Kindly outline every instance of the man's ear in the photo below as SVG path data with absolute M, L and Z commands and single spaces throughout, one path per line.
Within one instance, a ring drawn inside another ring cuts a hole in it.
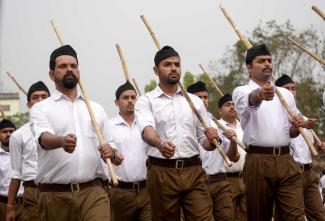
M 158 76 L 158 72 L 159 74 L 158 69 L 158 68 L 159 67 L 155 66 L 153 68 L 154 73 Z
M 54 70 L 50 70 L 49 72 L 49 76 L 52 81 L 54 81 L 55 80 L 54 75 Z

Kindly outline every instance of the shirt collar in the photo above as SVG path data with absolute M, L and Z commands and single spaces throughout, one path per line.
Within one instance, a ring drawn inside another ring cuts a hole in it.
M 161 89 L 159 85 L 155 86 L 157 87 L 152 91 L 152 97 L 155 98 L 159 97 L 163 95 L 164 95 L 168 97 L 170 97 L 170 96 L 165 94 Z M 182 93 L 181 92 L 181 90 L 179 86 L 177 86 L 176 94 Z
M 129 126 L 127 122 L 124 120 L 122 116 L 118 115 L 113 119 L 114 124 L 117 125 L 123 124 Z M 134 118 L 133 124 L 132 122 L 132 126 L 135 125 L 136 122 Z
M 220 118 L 220 122 L 223 124 L 232 128 L 234 128 L 233 125 L 225 121 L 224 119 Z M 236 125 L 235 129 L 239 127 L 240 125 L 239 121 L 237 119 L 236 121 Z
M 4 148 L 3 150 L 1 146 L 0 149 L 0 154 L 4 154 L 9 155 L 10 153 L 5 151 Z
M 256 83 L 256 82 L 251 79 L 250 80 L 248 85 L 250 89 L 255 90 L 261 87 Z
M 68 97 L 59 91 L 57 90 L 56 89 L 52 95 L 53 99 L 56 101 L 57 101 L 63 98 L 70 100 Z M 83 97 L 79 91 L 78 90 L 77 95 L 75 99 L 76 100 L 80 98 L 81 99 L 83 99 Z

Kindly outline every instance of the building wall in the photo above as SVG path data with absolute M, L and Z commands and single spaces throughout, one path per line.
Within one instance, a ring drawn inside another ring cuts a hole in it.
M 3 108 L 4 110 L 5 116 L 10 116 L 20 112 L 20 104 L 19 99 L 7 99 L 3 100 L 0 100 L 0 104 Z

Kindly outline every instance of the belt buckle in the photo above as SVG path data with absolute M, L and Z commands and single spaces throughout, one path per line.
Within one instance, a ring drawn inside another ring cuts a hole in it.
M 71 192 L 80 192 L 80 187 L 78 183 L 72 183 L 70 184 Z
M 276 156 L 280 156 L 281 154 L 281 147 L 273 147 L 273 155 Z M 279 151 L 276 151 L 277 150 Z
M 15 201 L 18 205 L 19 204 L 23 202 L 23 198 L 21 197 L 17 197 Z
M 134 183 L 133 184 L 133 190 L 138 191 L 136 192 L 140 192 L 140 183 L 138 182 Z
M 240 171 L 238 177 L 241 178 L 242 178 L 244 174 L 243 171 Z
M 184 166 L 184 160 L 176 160 L 176 163 L 175 168 L 178 169 L 182 169 Z

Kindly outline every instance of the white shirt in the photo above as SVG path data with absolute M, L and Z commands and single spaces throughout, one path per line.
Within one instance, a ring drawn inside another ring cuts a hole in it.
M 147 157 L 146 154 L 146 143 L 142 139 L 140 131 L 135 119 L 131 128 L 119 114 L 118 116 L 109 120 L 109 135 L 113 138 L 113 142 L 119 153 L 123 155 L 124 159 L 120 166 L 114 166 L 114 170 L 117 176 L 117 179 L 126 182 L 135 182 L 147 179 L 146 178 L 146 171 L 147 173 L 146 162 Z
M 206 151 L 201 145 L 200 148 L 200 157 L 202 161 L 202 167 L 206 172 L 209 175 L 211 175 L 219 173 L 224 173 L 225 171 L 224 161 L 220 153 L 219 153 L 217 149 L 212 151 Z M 224 151 L 227 152 L 230 144 L 230 141 L 225 137 L 212 119 L 210 119 L 211 126 L 217 129 L 219 137 L 222 141 L 221 146 Z
M 156 131 L 162 140 L 165 140 L 171 142 L 176 145 L 175 155 L 171 159 L 186 158 L 192 157 L 199 154 L 199 142 L 201 146 L 206 138 L 203 127 L 190 107 L 184 96 L 182 94 L 179 87 L 177 90 L 176 94 L 172 96 L 167 95 L 157 86 L 154 90 L 145 94 L 138 99 L 135 106 L 135 112 L 136 120 L 139 126 L 141 133 L 146 126 L 152 126 Z M 188 94 L 203 119 L 210 125 L 207 112 L 201 99 L 194 95 Z M 147 155 L 155 157 L 164 158 L 157 148 L 149 146 Z
M 96 178 L 100 178 L 107 179 L 103 163 L 98 149 L 99 145 L 99 141 L 92 123 L 85 103 L 80 93 L 73 102 L 66 96 L 56 90 L 52 96 L 34 105 L 31 110 L 30 122 L 31 128 L 38 145 L 38 163 L 39 167 L 37 176 L 35 180 L 36 183 L 55 183 L 62 184 L 87 182 Z M 77 136 L 77 144 L 73 153 L 67 153 L 61 148 L 50 150 L 46 150 L 40 147 L 39 143 L 39 138 L 43 132 L 48 132 L 55 135 L 62 136 L 72 133 Z M 109 143 L 107 129 L 107 117 L 103 107 L 96 103 L 91 102 L 91 106 L 94 112 L 95 118 L 102 133 L 105 143 Z
M 301 134 L 295 138 L 292 138 L 290 141 L 290 150 L 291 154 L 296 162 L 300 164 L 308 164 L 312 163 L 312 157 L 308 146 L 306 142 Z M 314 139 L 312 134 L 310 130 L 306 129 L 303 129 L 312 143 L 314 142 Z
M 245 160 L 246 153 L 241 147 L 237 145 L 238 153 L 239 151 L 240 156 L 239 160 L 237 162 L 233 162 L 231 167 L 228 167 L 226 163 L 225 162 L 225 166 L 226 172 L 242 172 Z M 238 120 L 235 127 L 231 124 L 222 119 L 219 119 L 220 123 L 228 129 L 231 129 L 235 131 L 237 136 L 238 140 L 242 141 L 243 135 L 243 131 L 241 128 L 240 123 Z
M 36 176 L 37 172 L 37 145 L 31 131 L 29 123 L 27 123 L 13 133 L 10 137 L 9 145 L 10 149 L 10 158 L 11 166 L 10 177 L 14 179 L 18 179 L 23 181 L 27 181 L 34 180 Z
M 3 196 L 8 197 L 9 186 L 10 184 L 11 178 L 9 177 L 10 167 L 10 153 L 9 153 L 5 151 L 0 147 L 0 196 Z M 21 183 L 17 196 L 19 197 L 23 195 L 23 188 L 22 183 Z
M 233 93 L 233 98 L 237 112 L 239 113 L 241 125 L 244 132 L 243 139 L 243 143 L 248 146 L 249 145 L 264 146 L 266 147 L 283 146 L 289 145 L 290 138 L 289 131 L 291 125 L 289 116 L 286 110 L 280 101 L 276 94 L 271 101 L 264 101 L 257 107 L 253 107 L 249 105 L 249 94 L 261 86 L 250 80 L 248 85 L 237 87 Z M 291 92 L 286 89 L 280 87 L 276 87 L 280 92 L 294 113 L 298 114 L 294 98 Z

